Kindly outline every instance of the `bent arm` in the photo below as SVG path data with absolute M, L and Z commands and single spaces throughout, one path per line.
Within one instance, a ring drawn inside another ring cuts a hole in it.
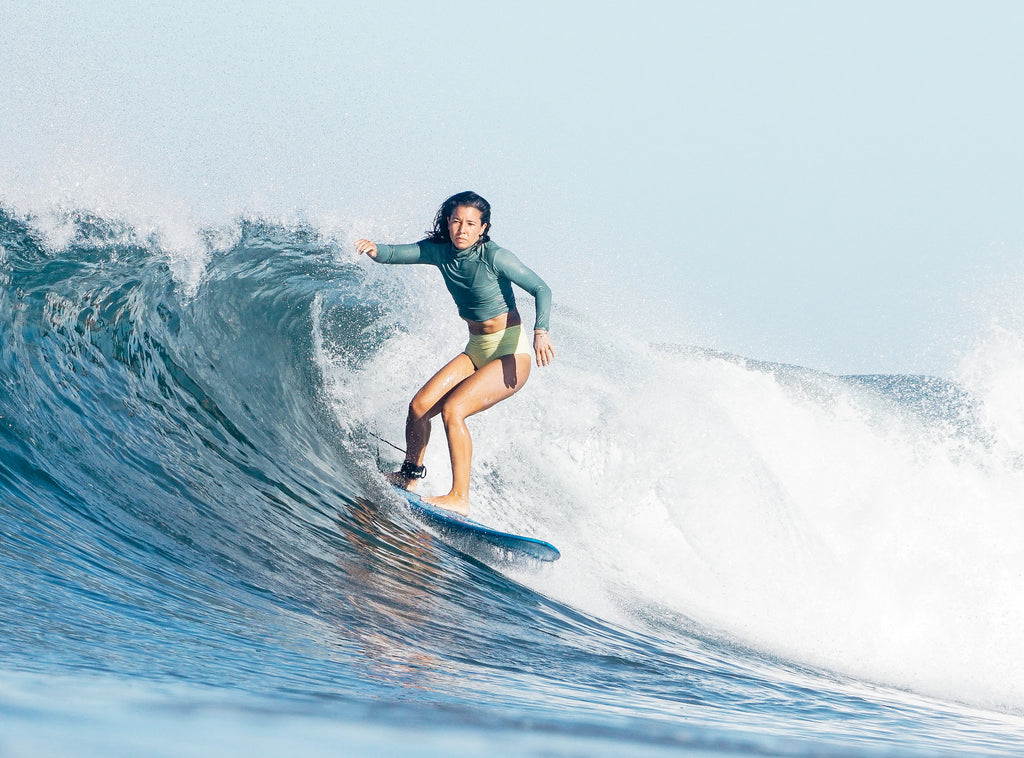
M 535 300 L 536 313 L 535 330 L 548 330 L 551 305 L 551 290 L 539 276 L 525 265 L 513 254 L 502 248 L 495 256 L 494 263 L 497 272 L 532 295 Z

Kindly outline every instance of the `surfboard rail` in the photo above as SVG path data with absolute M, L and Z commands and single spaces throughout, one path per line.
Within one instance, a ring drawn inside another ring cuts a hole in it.
M 560 559 L 560 551 L 551 543 L 537 538 L 514 534 L 493 528 L 456 513 L 432 505 L 423 501 L 419 495 L 395 486 L 394 489 L 404 497 L 413 513 L 434 529 L 460 543 L 455 547 L 465 547 L 467 543 L 474 543 L 499 549 L 507 553 L 509 558 L 526 557 L 545 562 L 552 562 Z

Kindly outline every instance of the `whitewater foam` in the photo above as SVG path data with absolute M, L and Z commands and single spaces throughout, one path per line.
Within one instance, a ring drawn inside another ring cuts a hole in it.
M 759 363 L 694 348 L 653 345 L 563 307 L 555 311 L 557 363 L 535 373 L 517 397 L 473 419 L 475 517 L 503 528 L 535 532 L 556 543 L 564 553 L 559 571 L 526 581 L 572 605 L 635 625 L 664 611 L 764 653 L 926 693 L 1011 710 L 1024 707 L 1024 667 L 1016 633 L 1024 624 L 1024 605 L 1017 592 L 1024 559 L 1017 537 L 1024 532 L 1024 470 L 990 446 L 990 416 L 978 417 L 971 396 L 947 382 L 910 377 L 844 378 L 793 367 Z M 346 416 L 400 439 L 405 402 L 444 358 L 461 350 L 461 329 L 434 283 L 402 293 L 392 314 L 403 326 L 384 340 L 370 363 L 337 379 Z M 447 487 L 447 450 L 439 430 L 427 453 L 433 487 Z M 995 380 L 994 397 L 1013 396 L 1006 378 Z M 371 286 L 393 286 L 376 276 Z M 429 318 L 410 317 L 426 307 Z M 1013 423 L 998 434 L 1014 434 Z
M 830 391 L 824 400 L 786 386 L 773 371 L 699 355 L 663 356 L 637 355 L 652 367 L 650 377 L 617 396 L 606 423 L 619 431 L 600 435 L 611 444 L 592 473 L 604 484 L 586 499 L 601 514 L 604 551 L 619 558 L 600 571 L 629 590 L 622 603 L 632 606 L 639 595 L 768 653 L 946 697 L 1018 709 L 1024 702 L 1024 667 L 1015 632 L 1024 621 L 1024 606 L 1017 591 L 1024 560 L 1017 536 L 1023 533 L 1024 474 L 973 437 L 942 431 L 897 410 L 885 415 L 862 390 L 833 377 L 814 377 Z M 602 457 L 593 445 L 585 458 Z M 579 526 L 592 528 L 594 519 L 584 519 Z

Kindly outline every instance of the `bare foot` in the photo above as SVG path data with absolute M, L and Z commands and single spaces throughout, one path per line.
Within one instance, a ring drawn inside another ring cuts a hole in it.
M 399 488 L 412 492 L 414 492 L 418 486 L 420 480 L 417 478 L 408 478 L 402 475 L 401 472 L 391 472 L 385 474 L 385 478 L 393 485 Z
M 468 516 L 470 509 L 468 498 L 450 492 L 448 495 L 422 498 L 424 502 L 439 508 L 452 511 L 464 516 Z

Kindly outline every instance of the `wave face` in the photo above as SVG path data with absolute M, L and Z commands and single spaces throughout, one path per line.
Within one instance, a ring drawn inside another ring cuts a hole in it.
M 991 402 L 953 383 L 921 377 L 837 377 L 680 346 L 643 344 L 563 307 L 557 312 L 559 359 L 512 401 L 474 419 L 474 507 L 480 520 L 553 540 L 565 557 L 543 571 L 490 564 L 467 557 L 422 529 L 387 491 L 376 471 L 401 455 L 379 440 L 398 440 L 407 399 L 443 356 L 460 351 L 462 335 L 454 311 L 429 271 L 370 265 L 318 229 L 251 219 L 206 237 L 184 267 L 150 234 L 88 213 L 62 213 L 56 223 L 0 211 L 2 392 L 0 400 L 0 711 L 8 725 L 0 753 L 32 755 L 42 724 L 50 739 L 83 755 L 119 753 L 127 744 L 156 753 L 172 733 L 185 754 L 303 744 L 305 753 L 335 754 L 339 741 L 356 754 L 477 755 L 500 744 L 503 754 L 885 754 L 1013 754 L 1024 739 L 1024 663 L 1016 640 L 1024 618 L 1019 588 L 1024 480 L 1020 441 Z M 444 443 L 436 440 L 428 454 L 428 490 L 447 486 Z

